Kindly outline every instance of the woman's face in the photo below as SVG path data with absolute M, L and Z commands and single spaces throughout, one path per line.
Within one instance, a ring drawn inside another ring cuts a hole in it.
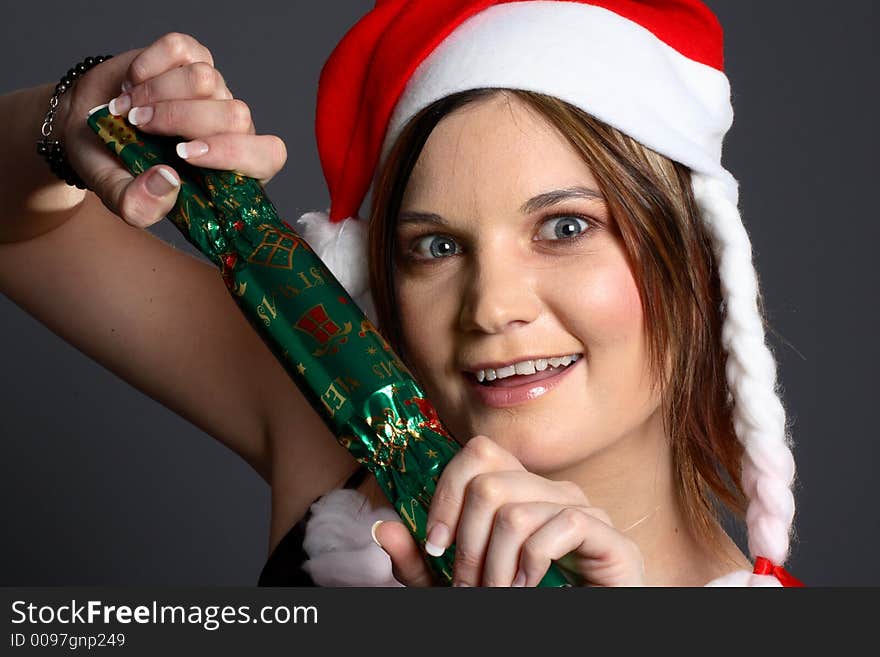
M 659 401 L 651 391 L 641 305 L 638 290 L 593 173 L 562 135 L 535 111 L 514 97 L 499 94 L 463 107 L 441 121 L 430 136 L 416 164 L 404 196 L 397 228 L 396 283 L 405 346 L 411 364 L 447 427 L 462 443 L 477 434 L 487 435 L 517 456 L 527 469 L 542 474 L 562 473 L 612 445 L 638 444 L 654 424 Z M 553 367 L 549 358 L 578 355 L 570 365 Z

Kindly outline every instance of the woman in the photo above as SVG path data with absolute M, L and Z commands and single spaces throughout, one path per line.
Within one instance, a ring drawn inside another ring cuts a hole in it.
M 304 234 L 369 312 L 362 262 L 364 226 L 352 220 L 375 176 L 370 245 L 370 286 L 380 326 L 419 377 L 448 427 L 466 446 L 442 475 L 429 520 L 429 552 L 456 544 L 456 584 L 535 586 L 552 559 L 559 559 L 582 583 L 598 585 L 780 584 L 794 510 L 790 489 L 794 475 L 772 357 L 764 344 L 748 241 L 736 210 L 736 183 L 720 164 L 720 143 L 732 117 L 721 60 L 721 32 L 709 11 L 697 2 L 406 2 L 386 0 L 350 31 L 324 69 L 319 96 L 318 139 L 332 201 L 330 217 L 304 216 Z M 100 65 L 76 84 L 67 101 L 63 132 L 71 164 L 95 193 L 77 195 L 32 174 L 52 215 L 23 208 L 2 235 L 10 237 L 0 278 L 8 295 L 77 345 L 244 456 L 273 486 L 272 564 L 298 551 L 297 533 L 282 535 L 319 495 L 304 533 L 309 575 L 318 583 L 392 583 L 388 560 L 365 537 L 364 520 L 392 516 L 360 505 L 362 492 L 375 508 L 383 504 L 372 478 L 362 478 L 358 493 L 328 492 L 350 478 L 355 465 L 330 437 L 231 305 L 214 272 L 124 224 L 104 222 L 109 209 L 134 226 L 148 226 L 166 213 L 176 197 L 176 173 L 164 165 L 131 180 L 76 119 L 114 94 L 124 80 L 133 86 L 110 105 L 146 131 L 195 138 L 178 152 L 200 166 L 232 169 L 268 181 L 286 159 L 278 139 L 256 136 L 245 105 L 231 97 L 204 46 L 176 33 Z M 127 312 L 111 324 L 133 350 L 103 340 L 107 327 L 39 306 L 39 281 L 16 280 L 14 263 L 38 257 L 61 243 L 130 254 L 127 275 L 108 291 Z M 418 548 L 399 522 L 370 523 L 400 583 L 431 584 Z M 197 355 L 213 363 L 237 366 L 251 382 L 252 398 L 237 399 L 215 372 L 189 367 L 193 353 L 167 353 L 168 332 L 212 326 Z M 751 550 L 759 576 L 714 519 L 713 496 L 737 512 L 747 503 Z M 177 298 L 198 298 L 190 328 L 171 315 Z M 357 566 L 339 582 L 339 542 L 349 526 L 355 529 L 344 564 Z M 220 426 L 211 412 L 218 400 L 238 410 Z M 17 112 L 48 97 L 45 90 L 17 98 Z M 140 317 L 131 310 L 131 298 L 144 299 Z

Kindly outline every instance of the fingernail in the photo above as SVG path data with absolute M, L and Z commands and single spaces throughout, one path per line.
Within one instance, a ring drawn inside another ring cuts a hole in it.
M 131 98 L 129 94 L 123 94 L 110 101 L 109 108 L 110 113 L 115 116 L 120 116 L 126 113 L 131 107 Z
M 126 80 L 122 82 L 121 89 L 123 93 L 128 93 L 132 90 L 133 86 L 129 81 Z
M 437 522 L 431 529 L 427 536 L 425 547 L 427 553 L 432 556 L 437 557 L 441 556 L 450 543 L 450 530 L 443 522 Z
M 90 117 L 92 114 L 106 107 L 108 107 L 108 104 L 103 104 L 93 108 L 88 111 L 86 118 Z
M 373 541 L 381 548 L 381 544 L 378 540 L 376 534 L 376 530 L 383 521 L 381 520 L 377 520 L 372 524 L 371 529 L 371 536 Z
M 470 587 L 470 585 L 466 583 L 462 582 L 457 582 L 452 585 L 455 587 Z
M 158 168 L 150 174 L 146 182 L 147 191 L 152 195 L 159 198 L 163 197 L 178 187 L 179 187 L 179 182 L 173 174 L 166 169 L 162 168 Z
M 128 121 L 133 125 L 144 125 L 152 119 L 153 115 L 153 107 L 136 107 L 131 109 L 128 115 Z
M 526 575 L 523 570 L 518 570 L 515 578 L 512 584 L 513 587 L 524 587 L 526 582 Z
M 185 160 L 190 158 L 203 156 L 209 151 L 209 147 L 207 143 L 196 140 L 189 142 L 182 142 L 177 144 L 176 149 L 178 156 Z

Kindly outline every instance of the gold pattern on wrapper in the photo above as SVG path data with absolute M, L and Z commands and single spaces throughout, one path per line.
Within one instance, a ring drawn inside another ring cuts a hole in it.
M 168 217 L 190 242 L 218 267 L 235 303 L 345 449 L 372 472 L 388 499 L 421 545 L 425 543 L 427 514 L 439 475 L 460 447 L 443 426 L 438 415 L 405 365 L 372 323 L 308 245 L 287 222 L 281 220 L 259 181 L 234 172 L 198 168 L 179 158 L 174 149 L 179 139 L 144 134 L 104 107 L 87 118 L 92 129 L 133 174 L 162 162 L 175 168 L 181 181 L 177 202 Z M 424 556 L 441 583 L 450 585 L 454 558 L 454 545 L 440 557 Z M 540 586 L 568 586 L 567 580 L 555 564 L 551 565 Z

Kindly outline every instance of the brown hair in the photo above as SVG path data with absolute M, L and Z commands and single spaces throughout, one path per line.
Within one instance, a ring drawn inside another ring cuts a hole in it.
M 424 109 L 407 124 L 379 173 L 371 204 L 369 248 L 371 287 L 381 331 L 406 363 L 393 280 L 395 223 L 410 174 L 430 133 L 443 117 L 467 104 L 501 93 L 520 99 L 555 126 L 593 170 L 614 222 L 612 228 L 622 244 L 641 295 L 649 362 L 660 390 L 664 428 L 671 442 L 677 493 L 692 534 L 719 555 L 724 554 L 717 531 L 718 500 L 741 522 L 746 504 L 740 476 L 743 448 L 734 431 L 731 402 L 724 376 L 726 355 L 721 343 L 722 299 L 714 256 L 691 190 L 689 169 L 648 149 L 626 135 L 565 102 L 543 94 L 518 90 L 478 89 L 449 96 Z

